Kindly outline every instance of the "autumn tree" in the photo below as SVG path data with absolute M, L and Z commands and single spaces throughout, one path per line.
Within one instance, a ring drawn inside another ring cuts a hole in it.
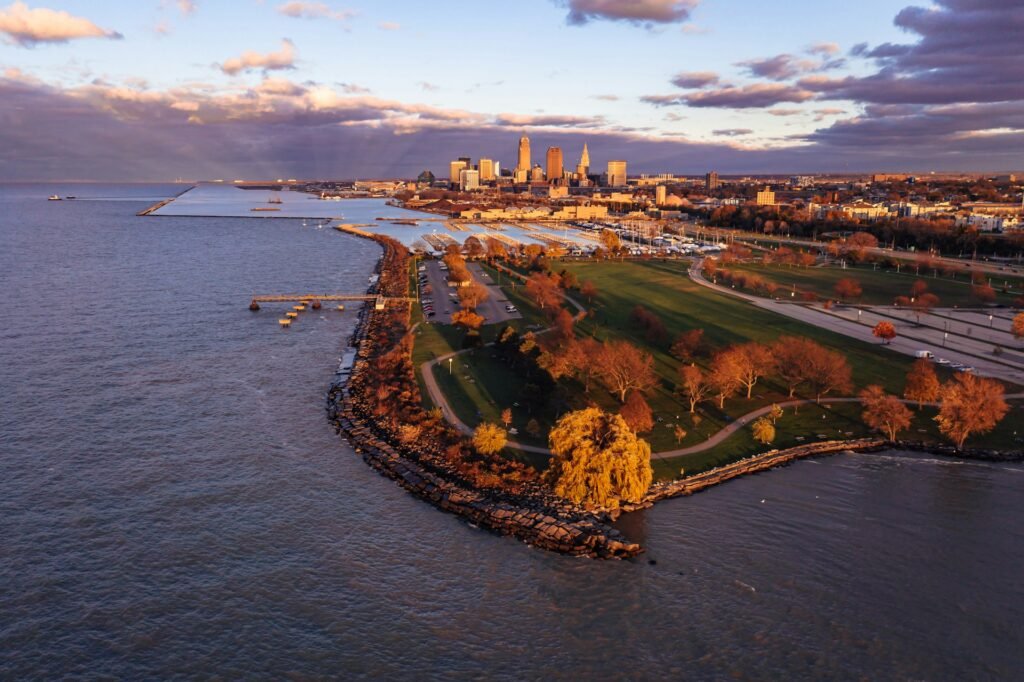
M 784 415 L 784 411 L 782 407 L 777 404 L 773 404 L 767 416 L 771 419 L 773 425 Z
M 531 275 L 527 281 L 525 289 L 528 296 L 543 310 L 551 310 L 559 306 L 562 298 L 557 277 L 546 273 L 538 273 Z
M 724 408 L 724 400 L 736 393 L 743 384 L 741 373 L 741 369 L 736 361 L 735 355 L 727 351 L 718 353 L 712 361 L 707 380 L 712 389 L 717 394 L 720 409 Z
M 501 413 L 500 418 L 501 421 L 507 430 L 511 426 L 513 419 L 511 408 L 504 408 Z
M 691 361 L 702 353 L 704 348 L 704 330 L 699 328 L 685 331 L 677 336 L 673 342 L 670 351 L 671 355 L 677 359 L 684 362 Z
M 820 345 L 805 337 L 782 336 L 778 338 L 771 346 L 772 353 L 775 359 L 776 374 L 782 379 L 789 391 L 789 397 L 793 397 L 797 389 L 808 380 L 810 358 L 823 349 Z
M 754 439 L 763 444 L 769 444 L 775 439 L 776 433 L 775 427 L 770 418 L 762 417 L 753 422 L 752 427 Z
M 470 259 L 477 259 L 483 257 L 486 252 L 484 246 L 476 236 L 469 236 L 464 243 L 464 248 L 467 254 Z
M 592 304 L 594 299 L 598 294 L 598 290 L 595 284 L 589 280 L 584 280 L 580 286 L 580 292 L 583 297 L 587 299 L 588 303 Z
M 656 383 L 656 376 L 654 372 L 654 362 L 652 356 L 627 342 L 621 341 L 606 341 L 600 345 L 592 361 L 595 366 L 597 379 L 612 393 L 617 395 L 620 401 L 625 402 L 627 392 L 631 390 L 645 392 L 651 389 Z
M 977 284 L 971 286 L 971 297 L 980 304 L 990 304 L 995 303 L 997 295 L 995 290 L 988 284 Z
M 559 274 L 559 282 L 561 287 L 566 290 L 577 287 L 578 279 L 575 273 L 564 269 Z
M 637 437 L 620 415 L 606 413 L 594 407 L 567 413 L 560 418 L 549 434 L 549 444 L 552 455 L 545 477 L 552 485 L 556 493 L 575 503 L 590 507 L 618 507 L 621 501 L 639 503 L 650 486 L 653 476 L 650 460 L 651 450 L 649 444 Z
M 689 410 L 691 414 L 695 412 L 696 405 L 700 402 L 704 400 L 711 390 L 711 387 L 705 378 L 703 371 L 695 365 L 681 365 L 678 370 L 680 380 L 679 387 L 679 391 L 689 403 Z
M 477 282 L 473 282 L 465 286 L 458 287 L 458 294 L 461 307 L 467 310 L 475 310 L 478 306 L 489 298 L 489 293 L 487 287 Z
M 895 441 L 898 433 L 910 427 L 912 419 L 912 412 L 895 396 L 887 394 L 879 385 L 870 385 L 860 392 L 859 397 L 863 408 L 862 419 L 869 427 L 884 434 L 889 441 Z
M 685 439 L 687 435 L 687 431 L 681 426 L 677 424 L 674 428 L 673 433 L 675 439 L 678 446 Z
M 904 394 L 904 398 L 917 402 L 919 410 L 923 407 L 923 403 L 937 400 L 940 394 L 941 386 L 939 380 L 932 364 L 929 360 L 922 358 L 914 362 L 906 378 Z
M 877 323 L 871 333 L 876 337 L 882 339 L 882 343 L 889 344 L 897 335 L 896 328 L 891 322 L 883 320 Z
M 831 392 L 842 393 L 849 393 L 852 389 L 852 372 L 843 354 L 818 346 L 804 364 L 805 379 L 810 389 L 816 396 L 816 402 L 820 402 L 821 397 Z
M 485 422 L 479 425 L 475 430 L 472 439 L 473 444 L 477 451 L 485 455 L 493 455 L 499 453 L 505 446 L 507 441 L 506 432 L 500 425 Z
M 601 233 L 600 238 L 602 243 L 607 250 L 614 254 L 618 252 L 621 248 L 621 241 L 618 235 L 610 229 L 604 229 Z
M 741 384 L 746 388 L 746 396 L 748 400 L 752 397 L 752 391 L 758 380 L 771 372 L 774 366 L 774 359 L 770 350 L 767 346 L 756 342 L 749 342 L 744 344 L 727 349 L 724 354 L 728 357 L 728 361 L 735 364 Z
M 642 394 L 636 391 L 631 391 L 624 405 L 620 408 L 619 413 L 633 431 L 637 433 L 641 433 L 649 431 L 654 427 L 654 421 L 652 411 Z
M 480 328 L 485 320 L 482 316 L 468 309 L 461 309 L 451 314 L 452 324 L 462 326 L 469 330 L 475 330 Z
M 1004 389 L 1001 383 L 991 379 L 980 378 L 969 372 L 961 372 L 941 388 L 939 414 L 935 418 L 941 433 L 951 440 L 959 450 L 971 434 L 983 434 L 992 430 L 1005 415 L 1009 408 L 1004 398 Z
M 850 278 L 845 278 L 837 281 L 834 288 L 837 297 L 842 301 L 859 298 L 862 294 L 862 288 L 860 284 L 857 280 Z
M 574 325 L 575 321 L 571 313 L 564 308 L 559 308 L 553 320 L 553 330 L 549 336 L 557 345 L 563 345 L 571 340 L 575 338 Z
M 1017 339 L 1024 338 L 1024 313 L 1019 313 L 1012 319 L 1011 330 L 1013 336 Z

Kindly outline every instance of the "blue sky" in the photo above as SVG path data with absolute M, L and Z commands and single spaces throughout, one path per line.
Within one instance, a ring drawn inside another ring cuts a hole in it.
M 697 172 L 708 166 L 732 172 L 894 169 L 1010 167 L 1022 148 L 1022 95 L 1006 78 L 1021 75 L 1019 49 L 1020 3 L 985 0 L 948 0 L 913 11 L 905 0 L 764 3 L 747 0 L 524 0 L 517 2 L 288 2 L 262 1 L 24 2 L 0 2 L 0 64 L 2 134 L 22 139 L 8 148 L 25 159 L 0 159 L 0 180 L 20 175 L 63 177 L 95 153 L 88 140 L 65 146 L 68 162 L 61 167 L 56 148 L 33 149 L 24 137 L 75 129 L 105 131 L 127 158 L 147 134 L 168 140 L 150 168 L 133 159 L 127 165 L 149 176 L 161 165 L 189 177 L 215 171 L 250 176 L 255 151 L 232 149 L 232 140 L 270 138 L 262 164 L 288 175 L 409 173 L 419 165 L 441 170 L 449 157 L 494 155 L 509 164 L 519 131 L 530 133 L 536 145 L 562 144 L 573 161 L 580 141 L 589 138 L 595 165 L 612 156 L 627 156 L 633 171 Z M 1005 95 L 977 85 L 990 77 L 995 49 L 1011 52 L 996 67 Z M 348 145 L 353 153 L 330 163 L 315 138 Z M 990 46 L 978 48 L 954 29 L 975 26 L 986 30 Z M 18 97 L 54 116 L 51 129 L 27 114 Z M 681 87 L 672 78 L 696 72 L 712 82 Z M 942 65 L 936 55 L 958 56 L 971 74 Z M 920 136 L 929 129 L 945 131 L 925 146 Z M 249 51 L 253 68 L 230 65 Z M 174 135 L 196 148 L 172 151 Z M 198 158 L 204 145 L 213 153 L 228 160 Z M 301 166 L 302 145 L 315 162 Z M 379 153 L 401 155 L 389 164 Z

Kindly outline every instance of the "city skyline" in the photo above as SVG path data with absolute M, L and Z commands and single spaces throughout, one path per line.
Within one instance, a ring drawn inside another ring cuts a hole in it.
M 327 177 L 414 177 L 426 167 L 443 176 L 451 159 L 464 152 L 515 167 L 509 140 L 528 134 L 537 164 L 550 146 L 564 150 L 566 171 L 584 143 L 589 143 L 595 169 L 625 158 L 631 173 L 734 174 L 841 172 L 1014 171 L 1024 166 L 1024 94 L 1012 85 L 1024 76 L 1024 60 L 1014 42 L 1024 23 L 1024 9 L 989 0 L 942 0 L 933 4 L 874 0 L 855 6 L 795 3 L 764 13 L 755 2 L 535 0 L 512 12 L 489 6 L 458 6 L 458 22 L 448 21 L 443 10 L 402 2 L 253 2 L 245 17 L 245 31 L 237 31 L 237 10 L 222 3 L 182 0 L 145 8 L 53 1 L 0 5 L 0 140 L 0 180 Z M 563 57 L 552 62 L 525 50 L 506 54 L 502 46 L 517 30 L 562 48 Z M 447 50 L 443 46 L 467 33 L 479 47 Z M 620 59 L 604 59 L 608 45 Z

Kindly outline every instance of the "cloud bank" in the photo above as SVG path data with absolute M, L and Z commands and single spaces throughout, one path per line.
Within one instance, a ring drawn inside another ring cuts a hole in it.
M 65 11 L 42 8 L 31 9 L 23 2 L 17 0 L 10 5 L 0 10 L 0 34 L 18 46 L 29 47 L 42 43 L 65 43 L 73 39 L 90 38 L 120 39 L 124 37 L 118 32 L 101 28 L 88 19 L 77 17 Z

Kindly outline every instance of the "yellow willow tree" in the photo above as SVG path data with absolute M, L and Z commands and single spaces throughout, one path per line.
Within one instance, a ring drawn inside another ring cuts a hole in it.
M 557 494 L 586 507 L 618 507 L 621 501 L 639 502 L 650 486 L 653 478 L 653 472 L 650 462 L 651 449 L 647 442 L 637 437 L 620 415 L 606 413 L 594 407 L 567 413 L 561 417 L 549 434 L 549 445 L 553 454 L 546 476 Z

